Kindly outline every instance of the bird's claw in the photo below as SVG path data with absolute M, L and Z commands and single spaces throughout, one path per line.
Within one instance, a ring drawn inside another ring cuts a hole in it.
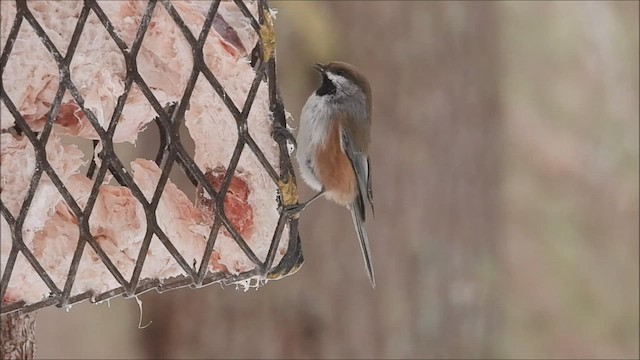
M 295 150 L 296 148 L 297 150 L 297 142 L 294 135 L 285 127 L 279 125 L 274 127 L 272 134 L 273 138 L 277 140 L 277 138 L 283 138 L 288 141 L 290 141 L 293 145 Z
M 308 203 L 301 203 L 303 204 L 299 204 L 284 206 L 283 208 L 283 212 L 288 214 L 289 216 L 293 216 L 297 215 L 303 211 L 306 207 Z

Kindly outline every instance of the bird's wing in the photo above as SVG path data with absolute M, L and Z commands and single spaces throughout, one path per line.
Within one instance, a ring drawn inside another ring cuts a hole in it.
M 360 244 L 363 257 L 365 262 L 365 266 L 369 280 L 373 288 L 375 288 L 375 278 L 373 266 L 371 258 L 371 252 L 368 238 L 366 230 L 364 226 L 364 220 L 361 213 L 357 208 L 364 208 L 364 204 L 362 194 L 358 193 L 354 202 L 349 207 Z
M 367 196 L 373 212 L 373 198 L 371 182 L 370 163 L 368 155 L 365 153 L 358 151 L 349 133 L 349 131 L 341 127 L 341 137 L 342 147 L 351 164 L 355 174 L 359 193 L 362 197 Z M 361 201 L 359 205 L 363 221 L 366 217 L 364 205 L 364 201 Z
M 370 161 L 368 157 L 367 158 L 367 197 L 371 207 L 372 213 L 375 218 L 375 213 L 373 201 L 372 178 L 370 166 Z
M 371 257 L 371 252 L 368 238 L 364 223 L 366 214 L 364 202 L 364 197 L 366 193 L 371 202 L 369 163 L 368 156 L 362 152 L 358 152 L 347 131 L 341 128 L 341 135 L 342 147 L 350 161 L 355 174 L 357 185 L 356 196 L 353 202 L 349 206 L 360 244 L 368 276 L 372 286 L 375 288 L 375 277 Z

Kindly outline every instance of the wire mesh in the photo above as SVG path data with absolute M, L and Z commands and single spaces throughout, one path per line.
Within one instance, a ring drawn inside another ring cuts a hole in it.
M 285 206 L 296 202 L 295 178 L 287 146 L 287 135 L 285 113 L 277 85 L 272 21 L 267 10 L 267 0 L 258 0 L 258 20 L 241 0 L 233 0 L 259 36 L 258 43 L 251 53 L 251 63 L 256 75 L 243 107 L 239 109 L 203 60 L 203 47 L 207 36 L 217 18 L 220 0 L 212 0 L 200 36 L 196 39 L 170 1 L 148 1 L 134 41 L 130 47 L 117 34 L 110 19 L 95 0 L 85 0 L 65 56 L 61 54 L 27 6 L 26 0 L 16 0 L 17 12 L 0 59 L 2 76 L 21 26 L 31 26 L 57 64 L 60 76 L 59 85 L 42 132 L 34 132 L 1 86 L 1 100 L 15 119 L 14 131 L 27 137 L 36 153 L 36 170 L 18 215 L 14 217 L 0 200 L 0 209 L 11 230 L 12 246 L 0 283 L 0 298 L 4 299 L 18 254 L 22 254 L 50 290 L 49 298 L 29 305 L 22 301 L 2 305 L 1 315 L 17 311 L 24 313 L 53 305 L 65 307 L 88 299 L 92 302 L 99 302 L 121 295 L 130 297 L 155 289 L 159 292 L 190 286 L 195 288 L 218 282 L 229 284 L 256 277 L 271 279 L 285 276 L 301 266 L 303 260 L 298 232 L 298 220 L 284 212 Z M 236 149 L 218 191 L 213 188 L 181 142 L 178 132 L 199 74 L 207 80 L 235 119 L 238 131 Z M 108 127 L 103 128 L 92 111 L 84 106 L 84 100 L 71 78 L 69 68 L 89 13 L 95 14 L 120 50 L 126 62 L 126 71 L 124 93 L 119 97 Z M 279 217 L 265 261 L 260 261 L 242 236 L 231 224 L 223 206 L 224 198 L 239 160 L 239 150 L 246 146 L 254 154 L 279 189 L 277 202 Z M 49 177 L 77 220 L 80 230 L 80 236 L 63 289 L 57 286 L 23 240 L 22 229 L 40 179 L 44 173 Z M 92 235 L 88 224 L 102 183 L 108 170 L 120 185 L 127 187 L 143 206 L 147 221 L 147 230 L 131 278 L 127 280 Z M 194 66 L 180 101 L 162 107 L 138 71 L 136 58 L 156 6 L 164 6 L 191 46 Z M 191 267 L 156 222 L 155 213 L 174 162 L 178 164 L 194 186 L 202 187 L 216 204 L 213 208 L 215 216 L 199 268 Z M 45 148 L 65 92 L 69 92 L 101 139 L 93 142 L 94 148 L 101 142 L 100 167 L 93 157 L 86 176 L 95 181 L 83 210 L 71 195 L 48 161 Z M 113 136 L 133 83 L 138 86 L 157 114 L 154 122 L 160 131 L 160 146 L 154 162 L 163 170 L 150 203 L 125 169 L 113 148 Z M 247 119 L 259 85 L 263 80 L 268 84 L 269 108 L 273 115 L 273 140 L 277 142 L 279 150 L 279 173 L 273 168 L 248 131 Z M 121 286 L 98 295 L 91 291 L 72 296 L 71 292 L 86 244 L 91 247 Z M 220 228 L 225 228 L 245 254 L 256 266 L 254 270 L 236 275 L 220 272 L 211 272 L 207 266 Z M 140 278 L 151 240 L 155 234 L 182 269 L 186 275 L 164 280 Z M 286 225 L 288 226 L 289 243 L 285 254 L 277 266 L 273 267 L 274 257 Z

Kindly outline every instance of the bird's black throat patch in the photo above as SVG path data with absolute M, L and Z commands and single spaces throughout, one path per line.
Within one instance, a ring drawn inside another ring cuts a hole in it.
M 336 93 L 336 88 L 332 81 L 328 78 L 326 74 L 323 74 L 323 80 L 320 88 L 317 89 L 316 94 L 318 96 L 331 95 Z

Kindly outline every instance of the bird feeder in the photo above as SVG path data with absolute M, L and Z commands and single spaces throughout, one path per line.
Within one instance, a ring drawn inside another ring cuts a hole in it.
M 1 193 L 0 293 L 2 315 L 17 312 L 22 314 L 53 305 L 65 308 L 82 301 L 100 302 L 121 295 L 131 297 L 153 289 L 160 292 L 188 286 L 196 288 L 219 282 L 257 287 L 295 272 L 303 262 L 296 220 L 282 209 L 298 201 L 287 136 L 286 114 L 277 89 L 273 19 L 275 14 L 264 1 L 69 1 L 1 1 Z M 123 161 L 116 150 L 118 144 L 136 144 L 140 134 L 154 126 L 159 134 L 154 157 Z M 190 192 L 177 186 L 169 175 L 172 169 L 183 172 L 193 186 Z M 83 152 L 76 142 L 90 143 L 93 151 Z M 195 145 L 192 152 L 185 145 L 187 139 Z

